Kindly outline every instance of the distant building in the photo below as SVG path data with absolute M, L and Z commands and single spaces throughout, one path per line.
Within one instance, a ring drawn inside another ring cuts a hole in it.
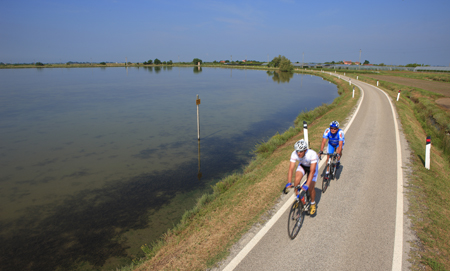
M 352 65 L 353 62 L 351 61 L 345 61 L 344 59 L 343 64 L 346 65 Z
M 225 63 L 225 61 L 220 61 L 220 63 Z

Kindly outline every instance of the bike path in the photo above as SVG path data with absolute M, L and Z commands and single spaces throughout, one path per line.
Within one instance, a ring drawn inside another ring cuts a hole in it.
M 283 213 L 280 218 L 237 266 L 233 266 L 234 270 L 392 270 L 396 227 L 397 175 L 397 147 L 394 120 L 389 102 L 385 94 L 370 85 L 358 82 L 364 92 L 364 98 L 353 122 L 345 134 L 346 142 L 340 167 L 337 174 L 338 180 L 333 180 L 325 194 L 321 193 L 322 179 L 320 175 L 316 187 L 317 214 L 312 217 L 307 217 L 297 237 L 292 241 L 287 235 L 287 219 L 289 210 Z

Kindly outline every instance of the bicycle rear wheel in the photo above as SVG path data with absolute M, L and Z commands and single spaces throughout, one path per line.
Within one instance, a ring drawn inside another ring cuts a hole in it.
M 291 239 L 294 239 L 297 235 L 302 225 L 304 220 L 305 214 L 303 211 L 303 205 L 301 201 L 294 201 L 294 202 L 291 207 L 288 219 L 288 234 Z

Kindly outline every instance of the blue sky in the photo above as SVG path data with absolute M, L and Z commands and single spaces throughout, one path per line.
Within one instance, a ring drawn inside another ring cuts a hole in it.
M 190 61 L 196 57 L 204 61 L 223 60 L 241 60 L 245 59 L 265 61 L 279 55 L 284 55 L 293 62 L 302 61 L 304 52 L 304 62 L 318 62 L 346 60 L 358 61 L 361 48 L 361 61 L 368 60 L 372 63 L 398 64 L 418 63 L 450 66 L 450 0 L 431 0 L 329 1 L 283 0 L 261 1 L 195 1 L 91 0 L 70 1 L 58 0 L 0 0 L 0 62 L 9 63 L 33 62 L 38 61 L 45 63 L 74 61 L 87 62 L 99 62 L 103 61 L 124 62 L 126 57 L 130 62 L 142 62 L 150 59 Z

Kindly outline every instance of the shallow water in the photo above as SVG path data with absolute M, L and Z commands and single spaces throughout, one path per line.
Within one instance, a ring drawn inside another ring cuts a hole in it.
M 316 77 L 305 75 L 280 76 L 263 71 L 210 68 L 175 68 L 89 68 L 0 70 L 0 242 L 0 265 L 3 270 L 52 270 L 76 267 L 80 269 L 114 268 L 142 255 L 140 246 L 156 239 L 169 228 L 176 224 L 185 210 L 192 208 L 199 196 L 210 190 L 210 186 L 223 176 L 239 169 L 248 162 L 257 143 L 289 128 L 299 113 L 332 101 L 338 95 L 336 86 Z M 201 146 L 197 139 L 196 94 L 201 98 L 200 108 Z

